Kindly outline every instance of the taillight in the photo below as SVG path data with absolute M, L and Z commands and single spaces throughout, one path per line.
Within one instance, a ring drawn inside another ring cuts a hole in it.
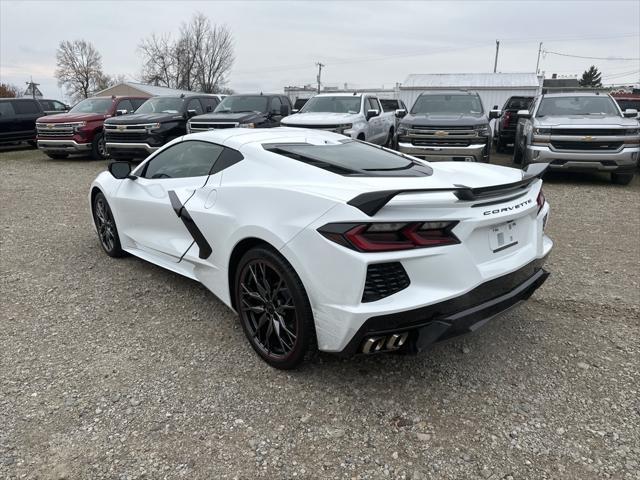
M 538 209 L 537 213 L 539 214 L 542 209 L 543 208 L 546 201 L 544 194 L 542 189 L 541 189 L 537 197 L 537 201 Z
M 506 111 L 503 116 L 502 119 L 502 128 L 506 128 L 509 126 L 511 118 L 511 112 L 507 111 Z
M 397 222 L 393 223 L 364 223 L 360 224 L 348 223 L 335 223 L 326 225 L 317 230 L 325 237 L 345 247 L 364 252 L 379 252 L 403 250 L 449 245 L 460 243 L 459 239 L 453 234 L 452 230 L 458 222 Z

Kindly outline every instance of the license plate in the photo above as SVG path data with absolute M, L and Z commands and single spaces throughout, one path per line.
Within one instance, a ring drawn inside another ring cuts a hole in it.
M 507 249 L 518 244 L 517 231 L 517 225 L 515 221 L 512 221 L 491 227 L 489 234 L 489 238 L 490 246 L 493 252 L 496 253 Z

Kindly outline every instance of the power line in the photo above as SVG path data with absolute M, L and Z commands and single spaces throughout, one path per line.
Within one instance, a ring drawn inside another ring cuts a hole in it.
M 576 58 L 598 60 L 622 61 L 636 61 L 640 60 L 640 57 L 631 58 L 613 57 L 600 57 L 584 56 L 562 53 L 545 50 L 542 52 L 546 55 L 547 54 L 557 55 L 559 56 Z

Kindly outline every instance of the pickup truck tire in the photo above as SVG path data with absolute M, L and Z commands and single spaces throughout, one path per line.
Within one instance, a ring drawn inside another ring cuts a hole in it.
M 358 134 L 357 139 L 358 140 L 365 141 L 365 135 L 363 133 L 359 133 L 361 134 Z
M 501 153 L 502 153 L 506 150 L 507 144 L 508 143 L 504 142 L 501 138 L 498 138 L 496 144 L 496 152 Z
M 99 133 L 95 135 L 92 143 L 91 158 L 95 160 L 103 160 L 108 158 L 108 154 L 103 133 Z
M 47 152 L 46 154 L 49 158 L 57 160 L 66 159 L 69 155 L 70 154 L 64 153 L 55 153 Z
M 523 156 L 521 151 L 518 147 L 517 142 L 514 146 L 513 159 L 513 164 L 517 165 L 521 165 L 523 162 Z
M 387 138 L 384 145 L 383 146 L 387 148 L 392 149 L 394 148 L 394 130 L 392 127 L 389 131 Z
M 627 185 L 632 181 L 634 174 L 632 173 L 612 173 L 611 175 L 611 179 L 613 183 L 621 185 Z

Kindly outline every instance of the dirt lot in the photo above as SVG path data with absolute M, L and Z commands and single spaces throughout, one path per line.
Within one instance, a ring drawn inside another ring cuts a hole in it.
M 86 195 L 90 181 L 107 163 L 76 159 L 53 162 L 35 150 L 0 152 L 1 277 L 0 346 L 0 478 L 86 479 L 343 478 L 640 479 L 640 178 L 627 187 L 614 186 L 598 175 L 549 176 L 544 190 L 553 208 L 548 232 L 557 244 L 548 265 L 553 275 L 529 302 L 464 340 L 440 346 L 420 356 L 357 357 L 343 361 L 323 354 L 298 372 L 285 373 L 268 368 L 251 350 L 234 315 L 200 285 L 132 257 L 117 261 L 103 254 L 90 224 Z

